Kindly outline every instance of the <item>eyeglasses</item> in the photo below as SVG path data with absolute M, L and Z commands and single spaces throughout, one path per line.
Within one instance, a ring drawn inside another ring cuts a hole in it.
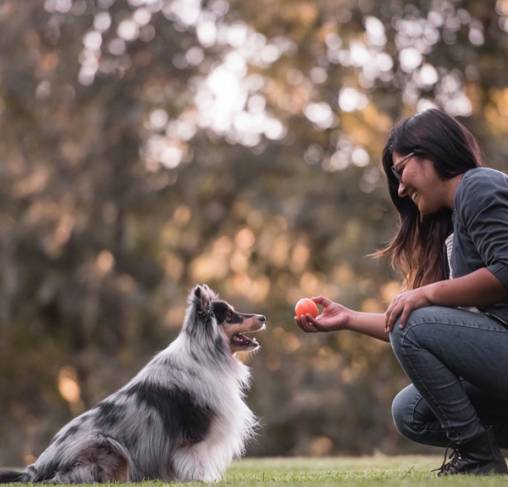
M 397 163 L 397 167 L 394 165 L 391 166 L 391 170 L 396 180 L 400 183 L 402 176 L 403 171 L 408 162 L 410 158 L 414 156 L 415 154 L 414 152 L 410 152 Z

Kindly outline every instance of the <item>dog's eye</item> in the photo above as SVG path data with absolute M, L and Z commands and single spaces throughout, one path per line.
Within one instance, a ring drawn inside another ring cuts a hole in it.
M 233 317 L 233 313 L 231 311 L 227 311 L 226 316 L 226 320 L 227 322 L 231 322 Z

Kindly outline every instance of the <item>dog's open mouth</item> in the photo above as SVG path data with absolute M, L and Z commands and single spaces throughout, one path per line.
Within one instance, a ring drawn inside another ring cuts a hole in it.
M 225 339 L 227 339 L 231 352 L 234 353 L 240 351 L 254 351 L 259 349 L 260 345 L 256 339 L 250 336 L 252 333 L 256 333 L 266 328 L 266 318 L 262 315 L 236 313 L 235 315 L 232 314 L 228 321 L 224 321 L 220 327 Z
M 236 332 L 231 335 L 229 339 L 230 345 L 232 352 L 241 351 L 252 351 L 260 349 L 260 345 L 256 338 L 247 335 L 254 333 L 260 332 L 266 328 L 266 325 L 263 321 L 262 323 L 258 322 L 255 329 L 247 329 L 249 330 L 242 329 L 241 332 Z
M 232 347 L 236 349 L 256 349 L 260 346 L 257 340 L 253 337 L 249 337 L 241 333 L 237 333 L 231 336 L 230 342 Z

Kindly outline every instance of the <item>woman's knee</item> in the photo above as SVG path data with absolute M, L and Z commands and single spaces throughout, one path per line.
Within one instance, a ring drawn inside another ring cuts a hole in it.
M 426 402 L 412 384 L 411 384 L 397 394 L 392 403 L 392 416 L 396 428 L 401 435 L 406 438 L 421 444 L 436 446 L 446 446 L 449 442 L 445 432 L 441 427 L 437 419 Z
M 415 402 L 418 398 L 416 396 L 418 393 L 413 385 L 411 384 L 399 392 L 394 398 L 392 404 L 392 417 L 397 430 L 398 430 L 401 435 L 412 439 L 412 433 L 414 428 L 413 421 L 413 411 Z
M 427 444 L 433 444 L 433 441 L 428 441 L 426 429 L 433 417 L 425 402 L 412 383 L 396 395 L 392 403 L 392 416 L 396 428 L 401 435 L 416 442 Z

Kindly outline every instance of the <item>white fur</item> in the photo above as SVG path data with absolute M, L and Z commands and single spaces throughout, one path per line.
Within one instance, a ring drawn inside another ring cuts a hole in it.
M 220 414 L 213 420 L 209 433 L 204 441 L 189 447 L 182 447 L 175 451 L 173 458 L 176 477 L 180 482 L 199 480 L 207 482 L 213 482 L 221 479 L 225 471 L 234 459 L 243 456 L 245 449 L 245 442 L 253 436 L 257 421 L 253 413 L 244 402 L 244 390 L 249 386 L 250 374 L 248 367 L 233 357 L 227 367 L 223 368 L 220 373 L 214 368 L 197 364 L 190 358 L 189 351 L 190 344 L 187 336 L 182 334 L 158 357 L 163 358 L 167 354 L 177 357 L 182 368 L 189 372 L 193 373 L 193 392 L 204 402 L 211 405 Z

